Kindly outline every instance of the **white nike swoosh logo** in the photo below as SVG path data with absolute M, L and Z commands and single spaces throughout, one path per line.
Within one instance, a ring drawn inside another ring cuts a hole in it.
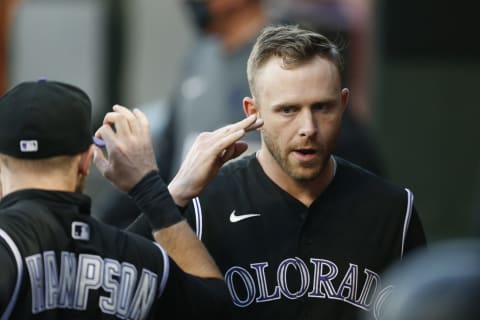
M 237 215 L 235 214 L 236 212 L 234 209 L 230 215 L 229 219 L 231 223 L 235 223 L 243 220 L 246 219 L 257 216 L 260 216 L 260 214 L 251 214 Z

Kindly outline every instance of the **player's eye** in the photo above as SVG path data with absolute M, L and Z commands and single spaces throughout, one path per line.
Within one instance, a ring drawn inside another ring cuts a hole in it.
M 284 106 L 279 109 L 279 111 L 283 114 L 290 114 L 294 112 L 295 110 L 296 109 L 292 106 Z
M 326 103 L 316 103 L 318 104 L 314 104 L 312 107 L 313 110 L 317 110 L 321 111 L 324 110 L 328 110 L 330 108 L 330 104 Z

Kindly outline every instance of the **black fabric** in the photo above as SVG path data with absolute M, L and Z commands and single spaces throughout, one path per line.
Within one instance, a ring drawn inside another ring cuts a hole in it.
M 64 83 L 41 79 L 35 82 L 24 82 L 17 85 L 0 98 L 0 152 L 18 158 L 30 158 L 34 159 L 50 157 L 60 155 L 73 155 L 88 149 L 92 142 L 91 111 L 92 107 L 88 95 L 77 87 Z
M 403 189 L 343 159 L 336 157 L 337 167 L 336 175 L 332 182 L 308 207 L 275 184 L 264 172 L 253 154 L 227 165 L 209 185 L 185 214 L 224 274 L 235 305 L 234 319 L 352 319 L 365 310 L 371 310 L 381 305 L 380 292 L 388 289 L 388 283 L 382 283 L 382 272 L 410 251 L 425 244 L 425 236 L 414 206 L 411 211 L 412 216 L 405 236 L 404 231 L 408 208 L 408 193 Z
M 5 196 L 0 203 L 0 240 L 0 260 L 3 264 L 2 273 L 0 277 L 0 306 L 4 307 L 10 302 L 12 283 L 16 281 L 16 270 L 11 269 L 12 264 L 4 263 L 12 260 L 12 250 L 10 245 L 4 241 L 2 235 L 7 234 L 19 250 L 23 264 L 23 276 L 21 280 L 20 292 L 10 319 L 116 319 L 120 318 L 157 319 L 166 314 L 174 314 L 178 311 L 191 318 L 195 316 L 212 319 L 217 317 L 216 309 L 222 310 L 226 298 L 226 288 L 216 283 L 205 282 L 185 273 L 175 266 L 158 245 L 141 237 L 101 223 L 90 216 L 90 200 L 87 196 L 77 193 L 46 191 L 29 189 L 11 193 Z M 195 310 L 205 310 L 207 314 L 191 314 L 188 309 L 178 310 L 182 303 L 195 306 L 197 302 L 211 304 L 212 310 L 206 310 L 201 306 L 196 306 Z M 139 309 L 134 307 L 135 296 L 146 301 L 146 296 L 153 297 L 152 305 L 140 302 L 143 314 L 137 317 L 129 311 Z M 72 285 L 69 294 L 55 294 L 55 289 L 68 282 Z M 196 290 L 202 299 L 181 295 L 190 290 Z M 166 282 L 173 288 L 160 292 L 161 285 Z M 125 305 L 128 309 L 120 308 L 119 300 L 127 301 Z M 176 306 L 165 304 L 163 300 L 176 301 Z M 61 298 L 68 299 L 66 305 L 60 305 Z M 224 313 L 219 313 L 217 319 L 223 319 Z M 47 301 L 54 302 L 47 308 Z M 4 310 L 0 309 L 0 319 Z M 36 291 L 33 286 L 42 289 Z M 85 282 L 91 283 L 84 286 Z
M 204 243 L 224 275 L 235 306 L 233 312 L 233 319 L 357 319 L 364 312 L 381 306 L 381 293 L 388 294 L 389 283 L 382 283 L 382 273 L 411 252 L 426 245 L 424 230 L 414 205 L 409 211 L 409 199 L 407 191 L 341 158 L 336 157 L 337 169 L 335 178 L 323 193 L 308 207 L 286 192 L 268 178 L 255 157 L 252 155 L 224 166 L 199 197 L 190 204 L 185 213 L 188 221 Z M 129 228 L 141 234 L 149 234 L 147 218 L 142 215 Z M 249 217 L 235 221 L 232 216 Z M 407 212 L 411 213 L 409 223 L 404 222 L 408 219 Z
M 153 171 L 148 174 L 129 191 L 129 195 L 132 197 L 136 204 L 145 214 L 148 218 L 154 231 L 160 229 L 168 227 L 179 222 L 184 219 L 169 193 L 167 186 L 160 176 L 158 172 Z
M 215 319 L 227 320 L 231 318 L 233 305 L 229 297 L 227 289 L 223 280 L 215 278 L 200 278 L 184 273 L 172 260 L 170 267 L 172 275 L 168 281 L 165 290 L 173 293 L 164 298 L 155 306 L 159 308 L 158 314 L 162 315 L 163 319 L 192 319 L 193 314 L 195 318 L 202 319 L 199 315 L 207 315 L 215 312 Z M 177 299 L 176 296 L 184 296 L 184 300 Z M 203 319 L 212 319 L 212 317 L 207 317 Z M 216 306 L 213 311 L 212 306 Z
M 0 257 L 2 257 L 2 272 L 11 276 L 0 281 L 0 313 L 5 310 L 10 302 L 10 298 L 15 288 L 16 281 L 17 275 L 17 269 L 14 257 L 11 251 L 3 239 L 0 238 Z

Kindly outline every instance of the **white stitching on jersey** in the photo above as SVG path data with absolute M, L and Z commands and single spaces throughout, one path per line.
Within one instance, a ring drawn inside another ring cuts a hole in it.
M 412 192 L 407 188 L 404 189 L 407 193 L 407 203 L 406 214 L 404 222 L 403 233 L 402 239 L 401 256 L 399 257 L 403 258 L 405 241 L 412 213 L 413 204 L 414 196 Z
M 15 243 L 11 238 L 4 230 L 0 228 L 0 237 L 2 237 L 10 248 L 15 258 L 17 266 L 17 275 L 16 286 L 11 299 L 8 305 L 0 319 L 5 320 L 9 318 L 11 314 L 16 303 L 17 298 L 19 293 L 21 282 L 23 274 L 23 266 L 22 257 L 18 248 Z
M 195 197 L 193 200 L 194 210 L 196 222 L 196 230 L 197 238 L 200 240 L 202 240 L 202 228 L 203 230 L 202 221 L 202 211 L 200 202 L 199 197 Z
M 158 297 L 159 297 L 163 294 L 169 274 L 170 269 L 169 260 L 168 256 L 166 252 L 163 248 L 162 246 L 155 242 L 153 242 L 160 250 L 162 254 L 163 258 L 164 265 L 164 269 L 158 292 Z

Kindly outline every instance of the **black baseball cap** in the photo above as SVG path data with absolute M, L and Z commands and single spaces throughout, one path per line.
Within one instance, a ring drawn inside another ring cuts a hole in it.
M 92 143 L 91 102 L 87 94 L 75 86 L 65 83 L 40 79 L 36 81 L 24 82 L 17 85 L 4 94 L 0 99 L 0 153 L 19 158 L 38 159 L 62 155 L 74 155 L 87 150 Z

